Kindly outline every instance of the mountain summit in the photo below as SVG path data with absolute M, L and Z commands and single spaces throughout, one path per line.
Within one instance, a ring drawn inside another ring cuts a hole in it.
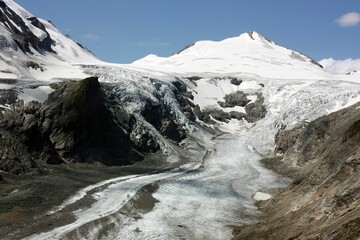
M 144 68 L 149 68 L 164 71 L 170 71 L 180 73 L 202 73 L 206 72 L 217 73 L 242 73 L 262 76 L 272 78 L 307 78 L 322 77 L 327 75 L 319 64 L 310 58 L 294 50 L 288 49 L 278 45 L 262 36 L 258 33 L 254 31 L 241 34 L 240 36 L 226 39 L 221 41 L 200 41 L 190 45 L 176 54 L 169 57 L 159 57 L 155 55 L 149 55 L 133 63 L 132 65 Z

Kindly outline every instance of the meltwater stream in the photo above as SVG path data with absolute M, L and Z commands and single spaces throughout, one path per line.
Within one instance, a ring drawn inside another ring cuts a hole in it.
M 28 239 L 231 239 L 232 226 L 254 221 L 259 213 L 254 204 L 253 197 L 257 190 L 266 191 L 273 188 L 283 187 L 287 180 L 277 176 L 270 171 L 262 167 L 259 161 L 261 157 L 246 142 L 245 135 L 227 134 L 218 137 L 214 141 L 213 148 L 205 158 L 192 161 L 178 169 L 155 174 L 125 177 L 106 182 L 106 187 L 95 193 L 96 202 L 90 207 L 86 209 L 81 209 L 74 212 L 77 217 L 75 222 L 65 226 L 57 228 L 49 232 L 33 236 Z M 152 183 L 157 183 L 159 187 L 152 196 L 159 201 L 151 211 L 135 218 L 132 214 L 124 214 L 121 210 L 127 203 L 142 187 Z

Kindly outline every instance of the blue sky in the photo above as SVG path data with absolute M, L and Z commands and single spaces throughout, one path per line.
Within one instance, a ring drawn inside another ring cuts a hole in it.
M 335 21 L 348 12 L 360 12 L 360 0 L 221 0 L 101 0 L 64 0 L 60 1 L 38 0 L 14 0 L 38 17 L 51 20 L 63 33 L 67 34 L 87 47 L 101 59 L 112 62 L 123 63 L 128 63 L 152 53 L 161 56 L 169 56 L 190 43 L 201 40 L 218 40 L 239 35 L 244 32 L 254 30 L 279 44 L 302 52 L 317 60 L 331 57 L 336 59 L 355 58 L 360 58 L 360 24 L 355 13 L 353 25 Z

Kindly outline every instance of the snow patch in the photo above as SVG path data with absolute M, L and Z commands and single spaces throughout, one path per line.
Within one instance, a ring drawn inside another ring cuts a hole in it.
M 272 196 L 268 194 L 258 191 L 259 192 L 256 192 L 254 196 L 253 195 L 254 200 L 259 201 L 264 201 L 270 199 Z

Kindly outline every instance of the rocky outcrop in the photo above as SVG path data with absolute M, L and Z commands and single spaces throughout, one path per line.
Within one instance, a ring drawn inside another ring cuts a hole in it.
M 248 98 L 249 94 L 245 93 L 241 91 L 237 91 L 237 92 L 224 96 L 225 102 L 218 101 L 219 106 L 223 108 L 233 108 L 237 106 L 244 107 L 245 112 L 234 111 L 226 112 L 220 109 L 214 108 L 200 109 L 199 105 L 193 106 L 194 112 L 199 119 L 200 120 L 208 124 L 215 124 L 214 119 L 218 121 L 227 123 L 232 119 L 243 120 L 241 119 L 246 119 L 246 121 L 253 123 L 265 117 L 267 111 L 264 105 L 264 99 L 261 93 L 256 94 L 257 97 L 255 101 L 251 102 Z
M 264 221 L 254 225 L 240 227 L 235 231 L 236 239 L 359 239 L 360 235 L 360 146 L 360 114 L 358 110 L 360 103 L 351 107 L 318 119 L 310 123 L 306 123 L 293 130 L 280 132 L 276 138 L 276 151 L 282 156 L 279 162 L 266 161 L 278 172 L 284 172 L 282 168 L 288 168 L 295 182 L 282 191 L 272 199 L 258 204 L 266 214 Z
M 187 77 L 187 79 L 194 83 L 199 80 L 203 78 L 202 77 L 196 76 L 190 76 L 192 77 Z
M 232 84 L 238 86 L 242 83 L 242 80 L 234 77 L 232 77 L 230 81 L 231 83 Z
M 18 175 L 29 171 L 36 166 L 36 165 L 31 154 L 28 150 L 26 143 L 29 142 L 33 145 L 33 142 L 29 141 L 27 134 L 31 133 L 31 130 L 34 125 L 30 126 L 27 120 L 24 126 L 25 118 L 23 113 L 18 105 L 13 105 L 13 111 L 9 111 L 4 114 L 0 119 L 0 170 L 14 174 Z M 33 123 L 37 125 L 37 121 Z M 27 125 L 28 129 L 26 129 L 25 125 Z
M 7 111 L 0 120 L 0 170 L 16 174 L 20 174 L 31 170 L 35 165 L 34 159 L 39 159 L 50 164 L 58 164 L 68 162 L 101 162 L 107 165 L 122 165 L 143 159 L 141 155 L 139 155 L 124 129 L 129 126 L 122 126 L 115 121 L 110 111 L 105 107 L 103 95 L 97 78 L 89 78 L 78 82 L 71 82 L 52 85 L 56 89 L 43 104 L 32 102 L 25 106 L 15 106 L 12 111 Z
M 180 126 L 175 123 L 176 120 L 174 116 L 168 111 L 164 105 L 160 104 L 152 103 L 151 101 L 147 101 L 145 105 L 145 109 L 141 113 L 145 120 L 149 123 L 158 131 L 164 136 L 174 141 L 179 142 L 186 137 L 186 133 Z
M 175 89 L 174 93 L 177 100 L 180 106 L 182 111 L 187 118 L 191 121 L 195 122 L 196 118 L 196 116 L 192 109 L 196 106 L 190 101 L 194 99 L 192 92 L 188 90 L 186 85 L 182 82 L 179 80 L 172 83 L 175 87 Z
M 2 110 L 6 110 L 3 106 L 11 105 L 12 104 L 16 103 L 18 96 L 18 91 L 14 89 L 0 89 L 0 116 L 2 112 Z
M 237 91 L 237 92 L 230 94 L 229 94 L 224 97 L 225 101 L 226 102 L 223 102 L 219 101 L 218 103 L 221 107 L 226 108 L 231 108 L 236 106 L 245 107 L 250 101 L 247 97 L 247 96 L 248 95 L 241 91 Z
M 245 119 L 249 122 L 253 123 L 265 117 L 265 116 L 267 112 L 266 108 L 264 105 L 264 99 L 261 93 L 259 93 L 258 92 L 256 101 L 252 102 L 251 102 L 245 106 L 245 110 L 247 114 L 245 115 Z

